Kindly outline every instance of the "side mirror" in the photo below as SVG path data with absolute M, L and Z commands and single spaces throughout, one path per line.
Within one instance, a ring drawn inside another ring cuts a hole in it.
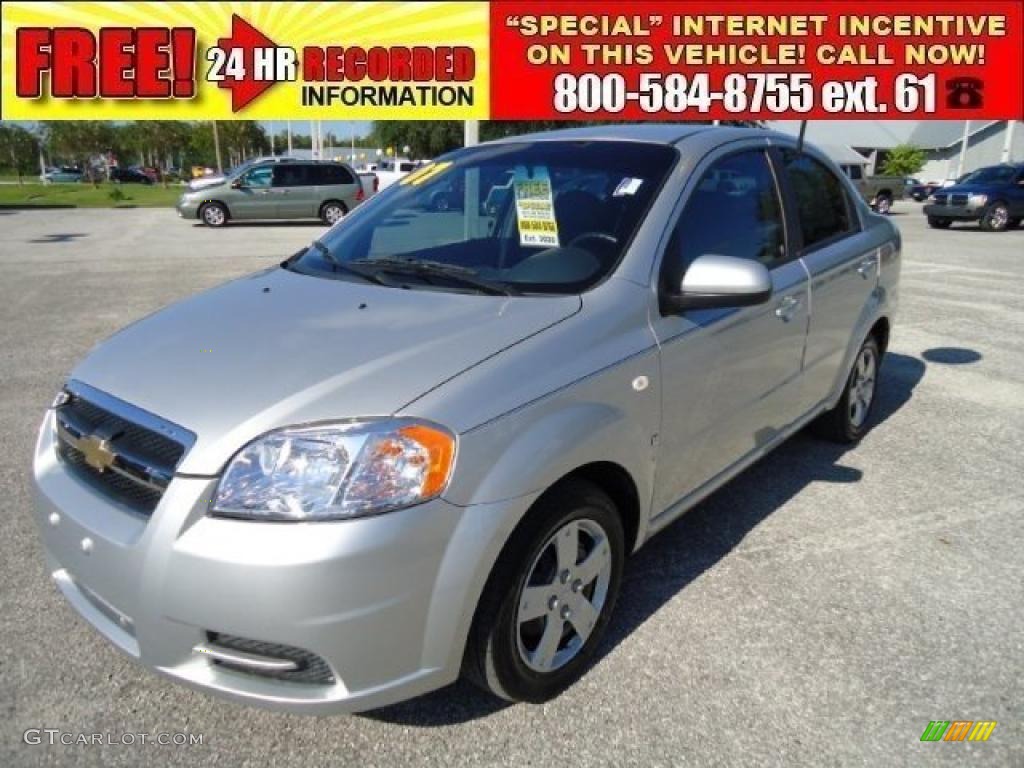
M 682 279 L 679 290 L 662 296 L 662 310 L 666 315 L 692 309 L 727 308 L 756 305 L 769 301 L 772 293 L 772 282 L 768 269 L 760 262 L 748 259 L 710 254 L 705 254 L 693 260 Z
M 245 185 L 241 179 L 237 179 L 231 182 L 230 187 L 234 189 L 242 189 Z

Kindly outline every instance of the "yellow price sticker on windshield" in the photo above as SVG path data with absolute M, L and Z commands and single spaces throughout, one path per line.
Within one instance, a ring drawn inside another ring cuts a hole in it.
M 401 179 L 399 183 L 403 185 L 418 185 L 426 181 L 439 175 L 445 171 L 452 165 L 452 161 L 446 161 L 442 162 L 429 164 L 409 174 Z

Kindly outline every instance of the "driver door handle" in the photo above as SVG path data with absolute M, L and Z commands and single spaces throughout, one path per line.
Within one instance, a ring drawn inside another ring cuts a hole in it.
M 800 298 L 794 295 L 790 295 L 783 298 L 774 311 L 774 314 L 785 322 L 789 321 L 800 306 L 801 302 Z

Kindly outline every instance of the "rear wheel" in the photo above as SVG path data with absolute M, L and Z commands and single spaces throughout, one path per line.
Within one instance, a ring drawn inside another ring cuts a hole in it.
M 877 196 L 875 205 L 877 213 L 883 215 L 887 215 L 891 212 L 892 206 L 892 198 L 885 194 Z
M 226 208 L 220 203 L 213 202 L 204 204 L 200 211 L 200 217 L 205 225 L 212 227 L 222 227 L 228 222 L 228 216 Z
M 981 230 L 995 232 L 1004 231 L 1008 226 L 1010 218 L 1008 208 L 1005 203 L 999 202 L 995 202 L 988 207 L 985 212 L 980 221 Z
M 1021 218 L 1012 218 L 1008 220 L 1007 229 L 1016 229 L 1020 226 L 1021 222 Z
M 856 357 L 842 396 L 836 407 L 822 415 L 814 424 L 814 431 L 820 436 L 837 443 L 849 443 L 856 442 L 865 434 L 875 397 L 877 377 L 881 359 L 878 343 L 874 337 L 869 337 L 863 344 Z
M 323 222 L 329 226 L 331 226 L 341 220 L 347 212 L 347 210 L 343 203 L 336 201 L 327 201 L 322 206 L 320 210 L 320 217 Z
M 952 223 L 952 219 L 930 216 L 928 218 L 928 223 L 930 227 L 938 229 L 948 229 Z
M 587 482 L 572 480 L 557 485 L 540 499 L 509 540 L 489 578 L 475 616 L 466 651 L 464 671 L 473 682 L 497 696 L 512 701 L 543 702 L 559 694 L 584 672 L 605 630 L 619 590 L 625 550 L 623 526 L 614 502 L 597 487 Z

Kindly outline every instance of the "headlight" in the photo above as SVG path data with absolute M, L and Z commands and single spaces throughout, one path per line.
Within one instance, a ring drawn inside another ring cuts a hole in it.
M 984 206 L 987 202 L 987 195 L 983 194 L 971 194 L 968 199 L 969 205 L 973 207 L 979 207 Z
M 216 515 L 264 520 L 297 521 L 343 519 L 377 514 L 413 505 L 438 496 L 446 487 L 454 461 L 455 436 L 440 427 L 410 420 L 389 420 L 288 428 L 272 432 L 249 443 L 230 462 L 218 486 L 210 511 Z

